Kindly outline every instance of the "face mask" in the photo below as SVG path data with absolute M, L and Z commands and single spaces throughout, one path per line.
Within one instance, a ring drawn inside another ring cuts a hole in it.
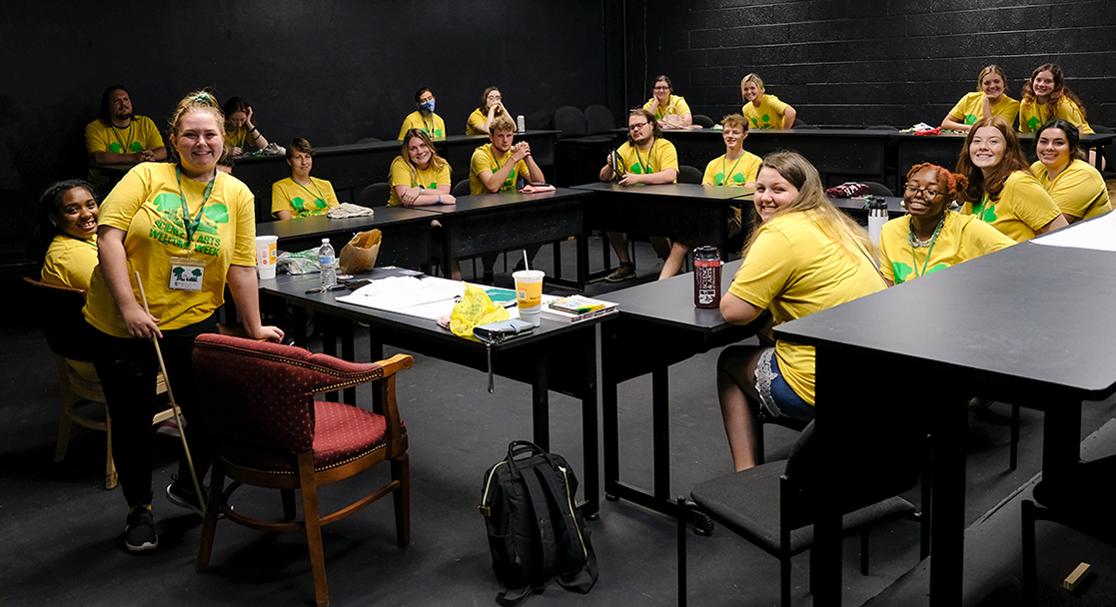
M 435 109 L 435 100 L 431 100 L 426 102 L 420 103 L 420 108 L 424 111 L 429 113 L 433 113 Z

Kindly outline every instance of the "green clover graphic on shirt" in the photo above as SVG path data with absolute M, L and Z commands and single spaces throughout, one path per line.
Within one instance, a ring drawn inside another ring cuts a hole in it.
M 301 215 L 317 211 L 326 208 L 327 204 L 322 198 L 315 198 L 312 203 L 307 203 L 302 197 L 296 196 L 291 201 L 292 207 Z
M 1037 116 L 1033 116 L 1027 120 L 1027 125 L 1031 131 L 1036 131 L 1042 125 L 1040 120 Z
M 892 261 L 892 267 L 895 279 L 894 284 L 898 285 L 907 281 L 914 273 L 914 269 L 902 262 L 898 261 Z M 924 276 L 934 273 L 949 267 L 947 263 L 939 263 L 926 270 Z
M 759 122 L 757 118 L 753 117 L 751 120 L 753 124 L 753 126 L 757 127 L 759 126 Z
M 120 154 L 125 152 L 121 144 L 117 142 L 111 142 L 108 146 L 108 151 L 110 152 Z M 130 152 L 137 153 L 143 151 L 141 143 L 137 141 L 135 141 L 130 144 Z
M 769 114 L 766 114 L 761 117 L 761 119 L 765 126 L 770 124 L 770 118 Z
M 980 205 L 974 205 L 972 209 L 972 214 L 987 223 L 992 223 L 996 221 L 998 217 L 995 211 L 995 206 L 986 198 L 981 201 Z
M 975 114 L 968 114 L 965 116 L 964 123 L 967 125 L 972 125 L 977 122 L 978 118 Z
M 637 162 L 632 164 L 629 168 L 629 172 L 636 174 L 644 174 L 644 168 L 641 164 Z
M 714 177 L 714 181 L 716 185 L 720 186 L 727 185 L 724 173 L 719 171 Z M 736 173 L 731 176 L 731 181 L 737 184 L 744 184 L 744 177 L 742 173 Z
M 501 191 L 507 191 L 514 190 L 516 182 L 517 171 L 514 169 L 512 169 L 508 177 L 501 188 Z

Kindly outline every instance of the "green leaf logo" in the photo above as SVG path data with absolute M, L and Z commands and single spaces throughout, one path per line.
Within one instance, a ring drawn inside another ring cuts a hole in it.
M 132 152 L 137 153 L 143 151 L 141 143 L 137 141 L 131 143 L 130 148 Z
M 173 218 L 173 213 L 181 207 L 181 199 L 178 195 L 164 192 L 155 197 L 152 203 L 161 214 L 166 215 L 170 218 Z
M 1036 131 L 1041 125 L 1040 119 L 1036 116 L 1032 116 L 1027 122 L 1028 126 L 1031 131 Z
M 216 224 L 223 224 L 228 223 L 229 219 L 228 207 L 222 203 L 215 203 L 206 206 L 203 211 L 203 215 Z
M 292 198 L 291 202 L 291 206 L 295 209 L 300 212 L 306 212 L 306 202 L 301 196 L 297 196 Z
M 429 184 L 427 189 L 436 190 L 438 186 L 437 182 L 435 181 Z
M 636 174 L 643 174 L 643 166 L 638 162 L 632 164 L 629 168 L 629 172 Z
M 968 114 L 965 116 L 964 123 L 967 125 L 972 125 L 976 123 L 978 119 L 977 115 L 972 114 Z
M 714 177 L 714 184 L 720 186 L 725 184 L 725 177 L 723 172 L 718 172 Z
M 745 183 L 745 181 L 743 173 L 734 173 L 731 178 L 733 182 L 737 184 L 741 184 Z
M 770 122 L 770 116 L 767 114 L 766 114 L 761 117 L 762 121 L 766 124 Z
M 114 153 L 118 154 L 123 153 L 123 149 L 121 145 L 117 142 L 111 142 L 108 146 L 108 151 Z
M 928 275 L 939 271 L 947 268 L 949 265 L 945 263 L 939 263 L 928 269 L 924 275 Z
M 894 277 L 894 284 L 898 285 L 904 283 L 913 273 L 913 268 L 912 268 L 904 263 L 897 261 L 893 261 L 892 266 Z

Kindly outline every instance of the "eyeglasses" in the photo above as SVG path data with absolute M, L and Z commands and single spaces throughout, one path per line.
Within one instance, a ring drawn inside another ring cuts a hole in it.
M 641 128 L 649 124 L 648 122 L 641 122 L 643 123 L 633 124 L 628 125 L 628 129 L 633 131 Z
M 659 86 L 655 86 L 654 85 L 653 90 L 670 90 L 670 87 L 665 85 L 661 85 Z
M 911 196 L 918 194 L 926 198 L 935 198 L 941 194 L 937 189 L 925 188 L 921 188 L 914 184 L 906 184 L 904 187 L 905 194 Z

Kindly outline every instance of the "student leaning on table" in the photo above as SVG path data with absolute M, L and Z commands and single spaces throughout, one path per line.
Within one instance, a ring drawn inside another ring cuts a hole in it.
M 967 185 L 967 178 L 934 164 L 924 163 L 913 166 L 907 174 L 902 196 L 909 215 L 888 221 L 882 228 L 880 238 L 880 269 L 887 281 L 896 285 L 936 272 L 963 262 L 1017 244 L 1013 240 L 986 223 L 971 215 L 962 215 L 947 208 Z
M 451 167 L 447 161 L 438 156 L 435 146 L 426 132 L 418 128 L 413 128 L 403 134 L 400 155 L 393 159 L 389 172 L 390 189 L 388 206 L 425 206 L 441 204 L 450 205 L 457 203 L 451 192 Z M 460 268 L 456 259 L 451 259 L 444 264 L 450 271 L 452 280 L 461 280 Z M 441 242 L 441 222 L 431 219 L 431 225 L 435 240 Z
M 757 177 L 754 207 L 760 221 L 743 252 L 743 262 L 719 307 L 725 320 L 734 324 L 750 324 L 768 309 L 775 324 L 790 321 L 882 290 L 887 286 L 876 266 L 874 249 L 863 229 L 834 207 L 826 196 L 817 170 L 801 155 L 791 152 L 778 152 L 765 156 Z M 773 348 L 762 346 L 732 346 L 722 351 L 718 362 L 717 383 L 724 424 L 735 467 L 738 471 L 754 466 L 757 416 L 774 417 L 787 416 L 803 420 L 814 419 L 815 348 L 777 340 Z
M 1014 125 L 1019 113 L 1019 102 L 1006 94 L 1007 77 L 1000 66 L 992 64 L 983 68 L 977 76 L 977 91 L 968 93 L 960 99 L 941 122 L 941 128 L 965 132 L 969 131 L 973 125 L 985 116 L 993 115 L 1001 117 L 1010 125 Z
M 178 104 L 171 120 L 170 140 L 178 158 L 176 163 L 144 163 L 130 170 L 105 200 L 98 230 L 99 260 L 83 312 L 98 353 L 95 363 L 113 422 L 113 453 L 128 508 L 124 545 L 130 552 L 156 549 L 158 541 L 152 509 L 152 439 L 151 412 L 155 397 L 158 366 L 151 338 L 159 338 L 172 390 L 188 418 L 186 430 L 199 478 L 203 478 L 211 460 L 204 416 L 196 408 L 201 392 L 190 377 L 194 337 L 216 329 L 215 311 L 223 302 L 227 284 L 247 334 L 253 338 L 280 341 L 284 334 L 279 328 L 261 325 L 256 274 L 254 200 L 249 188 L 235 178 L 215 169 L 224 147 L 224 117 L 211 94 L 200 91 L 188 94 Z M 200 497 L 194 492 L 184 457 L 175 481 L 165 491 L 170 502 L 199 512 Z M 146 312 L 135 277 L 138 271 L 151 311 Z
M 480 105 L 467 117 L 465 135 L 477 135 L 488 134 L 495 119 L 502 116 L 512 119 L 502 102 L 502 94 L 496 86 L 489 86 L 483 91 Z
M 726 149 L 726 153 L 708 163 L 703 176 L 703 185 L 735 187 L 753 187 L 762 159 L 742 148 L 747 135 L 747 122 L 740 114 L 731 114 L 722 120 L 722 136 Z M 670 253 L 660 272 L 659 280 L 674 276 L 679 272 L 687 254 L 691 248 L 691 244 L 672 239 Z M 729 216 L 728 232 L 731 237 L 739 233 L 742 227 L 742 214 L 739 208 L 733 207 Z
M 263 136 L 254 120 L 254 109 L 246 100 L 240 97 L 230 97 L 224 105 L 223 111 L 226 119 L 226 139 L 225 144 L 234 158 L 249 152 L 249 148 L 260 149 L 266 148 L 269 144 L 268 140 Z
M 1031 165 L 1032 172 L 1060 209 L 1069 223 L 1102 215 L 1112 210 L 1107 185 L 1099 171 L 1084 160 L 1086 154 L 1080 149 L 1078 129 L 1072 124 L 1058 118 L 1040 127 L 1035 137 L 1036 162 Z
M 646 109 L 631 110 L 628 120 L 628 140 L 606 158 L 606 162 L 599 172 L 599 180 L 604 181 L 618 180 L 618 184 L 622 186 L 669 184 L 676 182 L 678 173 L 677 151 L 672 143 L 662 138 L 662 132 L 654 115 Z M 609 231 L 608 238 L 619 261 L 618 268 L 605 279 L 610 282 L 618 282 L 635 277 L 634 263 L 629 259 L 627 234 Z M 656 237 L 650 240 L 661 258 L 669 257 L 670 243 L 664 238 Z
M 964 176 L 969 184 L 962 190 L 962 214 L 975 216 L 1020 243 L 1045 233 L 1069 225 L 1060 210 L 1031 172 L 1014 130 L 1000 117 L 990 117 L 977 122 L 966 136 L 957 165 L 957 172 Z
M 658 75 L 653 83 L 652 97 L 641 107 L 654 115 L 662 129 L 680 129 L 689 127 L 693 124 L 691 111 L 684 97 L 673 94 L 672 83 L 667 75 Z
M 415 94 L 417 109 L 408 115 L 403 121 L 397 139 L 403 140 L 406 133 L 412 129 L 420 129 L 429 135 L 432 140 L 443 140 L 446 136 L 445 124 L 443 119 L 435 113 L 436 101 L 434 95 L 428 87 L 420 87 Z
M 291 176 L 275 182 L 272 187 L 271 200 L 272 205 L 271 212 L 279 220 L 325 215 L 332 208 L 340 205 L 332 185 L 329 181 L 309 176 L 313 163 L 313 149 L 309 141 L 301 137 L 295 137 L 286 150 L 287 163 L 291 168 Z
M 763 80 L 756 73 L 750 73 L 742 78 L 740 85 L 742 98 L 745 102 L 742 108 L 743 115 L 750 121 L 753 128 L 766 129 L 789 129 L 793 127 L 797 114 L 795 109 L 774 95 L 766 94 Z
M 155 123 L 148 117 L 134 114 L 129 93 L 122 84 L 108 86 L 103 92 L 98 118 L 87 124 L 84 131 L 85 144 L 91 163 L 106 165 L 133 165 L 141 162 L 166 160 L 167 151 Z M 91 166 L 89 176 L 93 183 L 100 185 L 109 180 L 103 173 Z
M 1019 128 L 1022 133 L 1036 132 L 1040 126 L 1055 118 L 1061 119 L 1076 125 L 1082 135 L 1095 134 L 1086 120 L 1086 112 L 1083 104 L 1074 92 L 1067 86 L 1062 68 L 1056 64 L 1047 63 L 1037 67 L 1022 89 L 1022 99 L 1020 103 Z
M 43 283 L 88 291 L 92 274 L 98 263 L 96 237 L 99 209 L 91 184 L 83 180 L 72 179 L 57 182 L 48 187 L 41 197 L 39 203 L 39 217 L 32 239 L 32 248 L 37 259 L 40 254 L 43 261 L 40 278 Z

